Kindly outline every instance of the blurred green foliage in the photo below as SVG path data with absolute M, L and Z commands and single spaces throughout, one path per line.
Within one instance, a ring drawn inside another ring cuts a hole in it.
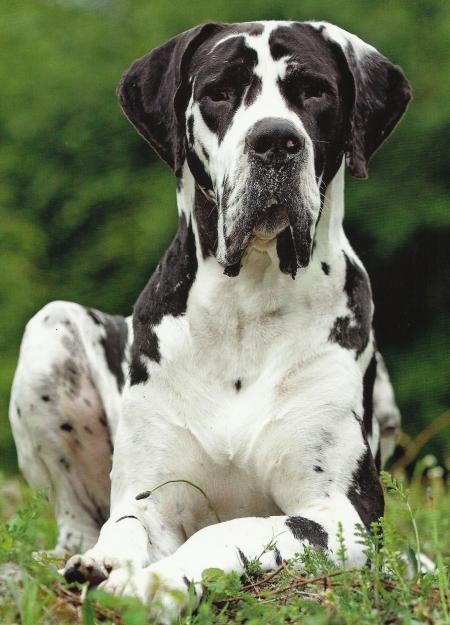
M 43 305 L 51 299 L 69 299 L 113 313 L 127 314 L 175 230 L 175 180 L 123 117 L 116 102 L 115 85 L 130 62 L 175 34 L 205 20 L 241 21 L 259 19 L 326 19 L 356 33 L 403 67 L 414 88 L 414 100 L 400 127 L 373 160 L 368 182 L 349 181 L 347 192 L 347 227 L 351 240 L 370 272 L 374 290 L 378 342 L 392 374 L 407 433 L 414 435 L 448 406 L 450 398 L 449 373 L 449 291 L 444 288 L 450 245 L 450 212 L 447 207 L 450 125 L 447 112 L 450 78 L 449 55 L 450 3 L 445 0 L 345 0 L 329 2 L 322 0 L 192 0 L 186 3 L 157 0 L 4 0 L 0 9 L 0 267 L 0 334 L 2 361 L 0 373 L 0 452 L 5 465 L 14 468 L 14 452 L 6 416 L 10 386 L 24 324 Z M 442 432 L 428 446 L 442 457 L 448 435 Z

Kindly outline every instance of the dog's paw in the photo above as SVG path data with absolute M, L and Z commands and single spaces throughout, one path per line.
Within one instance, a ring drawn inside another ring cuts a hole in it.
M 195 584 L 195 593 L 190 593 L 191 582 L 186 575 L 185 571 L 175 564 L 170 557 L 142 569 L 135 570 L 125 567 L 112 571 L 108 579 L 101 583 L 100 588 L 110 593 L 136 597 L 143 603 L 153 602 L 152 611 L 153 616 L 161 623 L 171 623 L 186 607 L 190 600 L 197 606 L 202 591 L 201 584 Z
M 64 568 L 60 571 L 65 578 L 67 582 L 71 583 L 76 582 L 81 583 L 88 582 L 89 585 L 96 586 L 108 579 L 111 571 L 125 565 L 125 563 L 116 558 L 110 557 L 103 555 L 97 554 L 93 551 L 89 551 L 82 555 L 75 555 L 68 560 Z

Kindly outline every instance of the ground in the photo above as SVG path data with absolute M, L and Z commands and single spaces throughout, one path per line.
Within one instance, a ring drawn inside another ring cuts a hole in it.
M 439 468 L 432 469 L 425 478 L 422 471 L 430 461 L 426 458 L 416 465 L 415 477 L 408 484 L 393 480 L 389 473 L 383 476 L 387 498 L 387 513 L 383 522 L 383 545 L 379 538 L 362 534 L 372 566 L 360 571 L 341 571 L 332 567 L 322 552 L 311 550 L 296 561 L 285 563 L 271 575 L 260 574 L 258 561 L 250 562 L 246 576 L 224 576 L 220 570 L 210 569 L 203 574 L 207 591 L 198 612 L 190 611 L 178 622 L 183 625 L 232 624 L 269 625 L 294 624 L 316 625 L 449 624 L 450 498 Z M 155 623 L 154 610 L 133 600 L 111 597 L 98 591 L 81 587 L 69 588 L 56 571 L 62 563 L 36 552 L 54 546 L 56 529 L 46 492 L 32 493 L 18 477 L 0 479 L 0 625 L 67 625 L 77 623 L 85 625 L 144 625 Z M 436 562 L 435 574 L 418 571 L 416 554 L 420 550 Z M 341 544 L 340 558 L 345 562 L 345 545 Z

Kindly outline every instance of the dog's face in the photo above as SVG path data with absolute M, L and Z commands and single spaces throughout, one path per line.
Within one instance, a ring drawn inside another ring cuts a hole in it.
M 276 237 L 281 269 L 294 275 L 297 268 L 308 266 L 316 226 L 320 217 L 321 197 L 337 171 L 345 153 L 352 174 L 365 178 L 367 161 L 398 121 L 410 97 L 409 86 L 401 71 L 360 39 L 329 24 L 268 22 L 239 24 L 209 24 L 184 33 L 136 62 L 125 76 L 119 88 L 119 98 L 128 117 L 164 160 L 172 166 L 180 178 L 189 167 L 199 188 L 212 206 L 193 215 L 201 232 L 207 233 L 208 247 L 229 275 L 237 275 L 243 253 L 250 244 L 262 249 Z

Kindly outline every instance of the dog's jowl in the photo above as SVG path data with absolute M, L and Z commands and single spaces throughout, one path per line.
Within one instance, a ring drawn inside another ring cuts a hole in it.
M 69 559 L 63 572 L 68 580 L 88 580 L 112 592 L 152 598 L 155 577 L 161 580 L 157 597 L 170 609 L 176 609 L 164 589 L 178 589 L 187 597 L 191 581 L 200 600 L 202 571 L 210 566 L 243 573 L 247 562 L 259 556 L 267 571 L 311 545 L 326 552 L 339 565 L 337 531 L 341 522 L 349 566 L 364 566 L 366 557 L 355 533 L 359 524 L 367 528 L 383 514 L 383 496 L 377 471 L 392 450 L 400 419 L 386 369 L 375 347 L 370 281 L 343 231 L 345 166 L 354 177 L 366 177 L 368 160 L 397 124 L 410 99 L 410 87 L 401 70 L 362 40 L 328 23 L 259 22 L 240 24 L 205 24 L 179 35 L 134 63 L 121 80 L 117 93 L 125 115 L 176 174 L 179 230 L 136 303 L 131 322 L 61 301 L 48 305 L 30 321 L 24 337 L 11 400 L 11 418 L 21 466 L 31 484 L 51 486 L 59 525 L 58 552 L 81 552 Z

